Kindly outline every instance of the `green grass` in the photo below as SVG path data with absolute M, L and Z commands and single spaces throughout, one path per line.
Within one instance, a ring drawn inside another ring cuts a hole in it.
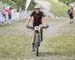
M 54 54 L 56 54 L 56 55 L 63 55 L 63 56 L 75 56 L 75 28 L 74 27 L 75 26 L 75 20 L 73 24 L 69 24 L 69 20 L 66 25 L 59 29 L 59 35 L 57 36 L 56 37 L 54 36 L 54 37 L 50 37 L 50 38 L 48 38 L 47 42 L 46 42 L 47 43 L 47 47 L 50 52 L 53 52 Z M 48 48 L 49 46 L 50 48 Z M 55 53 L 54 53 L 55 52 Z
M 27 21 L 22 21 L 24 22 L 17 23 L 10 25 L 9 24 L 5 26 L 0 26 L 0 60 L 2 59 L 7 60 L 7 58 L 12 58 L 12 60 L 16 60 L 21 57 L 22 59 L 27 58 L 33 58 L 35 57 L 35 53 L 32 52 L 32 47 L 31 43 L 32 45 L 32 40 L 30 35 L 29 33 L 31 33 L 31 31 L 26 29 L 25 28 L 25 22 Z M 40 57 L 44 57 L 42 58 L 46 57 L 55 56 L 53 57 L 60 56 L 62 57 L 63 56 L 67 57 L 65 56 L 70 57 L 74 57 L 75 55 L 75 34 L 73 35 L 70 34 L 70 33 L 75 31 L 75 27 L 74 29 L 75 25 L 74 24 L 70 25 L 71 24 L 68 24 L 66 25 L 58 30 L 60 30 L 59 33 L 60 31 L 61 35 L 51 37 L 50 35 L 48 38 L 44 37 L 45 38 L 40 47 L 40 55 L 39 53 Z M 55 19 L 50 22 L 54 23 L 62 21 L 61 22 L 66 21 L 65 19 L 63 20 L 57 20 Z M 7 33 L 2 33 L 3 31 L 6 32 L 5 30 L 7 30 Z M 18 32 L 19 30 L 19 33 L 16 34 L 16 32 Z M 69 31 L 68 34 L 65 32 Z M 22 33 L 24 32 L 25 34 Z M 27 33 L 28 31 L 28 34 Z
M 67 56 L 75 56 L 75 36 L 67 35 L 60 35 L 62 36 L 53 37 L 48 39 L 46 43 L 47 43 L 47 46 L 48 50 L 53 54 L 58 55 L 62 56 L 60 55 Z
M 22 57 L 29 57 L 33 56 L 31 48 L 31 41 L 32 43 L 31 38 L 29 35 L 29 37 L 27 36 L 20 36 L 16 35 L 18 36 L 14 35 L 16 36 L 12 35 L 2 35 L 4 36 L 0 35 L 0 58 L 8 58 L 8 57 L 13 59 L 14 57 L 14 59 Z M 40 55 L 41 56 L 51 56 L 49 55 L 53 56 L 52 55 L 56 56 L 54 55 L 58 56 L 56 55 L 63 56 L 68 56 L 72 57 L 70 56 L 74 57 L 75 55 L 75 36 L 67 35 L 60 35 L 62 36 L 51 37 L 47 39 L 46 38 L 45 45 L 43 44 L 45 48 L 46 46 L 46 51 L 43 50 L 43 53 L 41 49 L 40 52 L 41 50 Z M 44 47 L 42 46 L 41 46 L 42 48 Z
M 57 16 L 67 16 L 67 11 L 69 8 L 67 5 L 61 2 L 57 2 L 54 0 L 48 0 L 52 5 L 52 9 L 49 11 L 53 13 Z
M 56 56 L 69 56 L 69 57 L 74 57 L 75 56 L 75 28 L 74 27 L 75 26 L 75 21 L 74 21 L 74 24 L 69 24 L 69 21 L 68 20 L 65 26 L 61 27 L 60 28 L 58 33 L 57 36 L 53 36 L 51 37 L 49 36 L 49 38 L 45 39 L 44 44 L 46 50 L 47 52 L 45 52 L 46 55 L 48 56 L 48 55 L 51 55 L 52 56 L 52 55 L 55 56 L 56 55 Z M 66 21 L 67 19 L 63 21 Z M 59 21 L 59 20 L 56 20 Z M 56 21 L 53 21 L 56 22 Z M 62 20 L 61 21 L 62 21 Z M 44 52 L 43 53 L 44 53 Z
M 24 56 L 25 57 L 32 56 L 32 45 L 31 47 L 32 43 L 32 40 L 30 34 L 29 36 L 29 32 L 27 35 L 27 29 L 25 27 L 25 22 L 27 21 L 23 21 L 23 22 L 14 23 L 10 25 L 11 24 L 5 24 L 7 25 L 0 26 L 0 60 L 2 59 L 7 60 L 7 58 L 10 58 L 14 60 L 17 58 L 23 57 Z M 13 27 L 14 27 L 14 28 L 13 29 Z
M 29 56 L 31 55 L 31 38 L 27 36 L 20 36 L 14 35 L 16 36 L 12 35 L 2 35 L 4 36 L 0 35 L 0 58 L 12 57 L 10 58 L 15 57 L 16 59 L 16 57 L 20 58 L 18 57 Z

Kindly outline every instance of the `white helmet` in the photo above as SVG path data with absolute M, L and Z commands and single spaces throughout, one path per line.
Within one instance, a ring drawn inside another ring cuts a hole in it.
M 33 8 L 36 9 L 40 9 L 40 5 L 37 5 Z

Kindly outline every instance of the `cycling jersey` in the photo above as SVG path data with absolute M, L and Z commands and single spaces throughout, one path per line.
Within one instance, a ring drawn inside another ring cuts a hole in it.
M 40 11 L 38 12 L 40 13 L 36 13 L 35 11 L 33 11 L 30 16 L 33 17 L 34 17 L 33 24 L 33 26 L 37 26 L 41 24 L 42 24 L 42 18 L 45 17 L 44 13 Z

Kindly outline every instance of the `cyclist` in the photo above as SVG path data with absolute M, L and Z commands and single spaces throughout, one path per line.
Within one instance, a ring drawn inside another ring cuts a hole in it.
M 34 51 L 34 47 L 35 35 L 34 27 L 37 26 L 41 26 L 42 25 L 42 21 L 45 16 L 43 12 L 41 11 L 40 10 L 40 6 L 38 5 L 37 4 L 34 8 L 34 10 L 31 14 L 28 20 L 28 24 L 26 25 L 29 25 L 30 20 L 32 20 L 33 30 L 33 36 L 32 34 L 33 38 L 32 36 L 33 41 L 32 46 L 33 51 Z M 39 30 L 41 31 L 41 41 L 43 41 L 43 29 Z M 47 26 L 48 26 L 48 22 L 46 21 Z

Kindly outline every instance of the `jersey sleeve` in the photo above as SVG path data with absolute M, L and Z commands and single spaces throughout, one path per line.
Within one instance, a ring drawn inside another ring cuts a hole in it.
M 45 14 L 42 12 L 41 12 L 43 17 L 45 17 Z
M 30 15 L 31 17 L 34 16 L 34 12 L 33 11 Z

